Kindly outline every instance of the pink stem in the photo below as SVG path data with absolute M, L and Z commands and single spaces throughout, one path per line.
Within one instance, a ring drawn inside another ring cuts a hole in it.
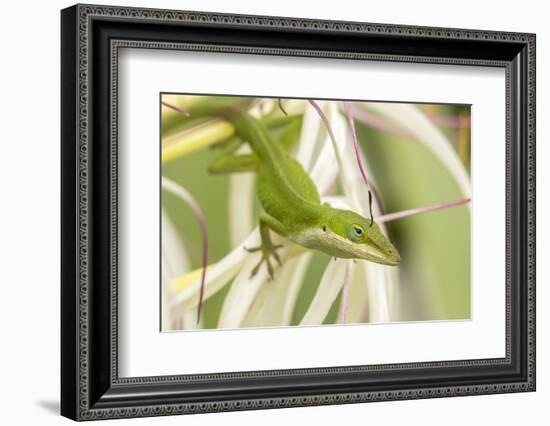
M 288 114 L 286 110 L 284 108 L 282 104 L 282 102 L 281 98 L 278 98 L 278 106 L 281 111 L 282 111 L 285 116 L 288 116 Z
M 317 102 L 313 100 L 308 101 L 317 112 L 323 122 L 332 142 L 335 153 L 340 166 L 341 161 L 339 153 L 337 149 L 336 139 L 329 121 L 327 117 Z
M 202 268 L 200 290 L 197 317 L 197 323 L 199 322 L 201 313 L 204 295 L 206 272 L 208 264 L 208 237 L 207 226 L 204 214 L 198 203 L 192 195 L 188 191 L 178 184 L 171 180 L 165 177 L 162 177 L 162 188 L 177 196 L 189 206 L 198 223 L 203 244 L 202 251 Z
M 166 107 L 173 110 L 186 117 L 190 117 L 190 113 L 180 108 L 163 101 L 161 101 L 161 104 Z
M 343 102 L 345 108 L 348 121 L 352 134 L 352 139 L 356 157 L 359 168 L 363 179 L 368 190 L 369 188 L 369 184 L 367 176 L 364 168 L 359 149 L 353 115 L 350 103 L 349 102 Z
M 463 199 L 455 200 L 450 202 L 418 208 L 401 211 L 380 216 L 377 219 L 378 222 L 386 222 L 403 218 L 415 215 L 449 208 L 466 204 L 471 201 L 471 198 L 465 198 Z
M 203 241 L 202 260 L 202 266 L 200 292 L 199 297 L 199 301 L 197 313 L 197 324 L 199 324 L 202 307 L 204 296 L 205 283 L 207 264 L 208 266 L 208 240 L 206 224 L 205 220 L 199 220 L 197 214 L 196 216 L 200 225 L 201 237 Z
M 309 100 L 310 105 L 316 110 L 324 125 L 327 131 L 333 147 L 333 149 L 339 169 L 343 172 L 343 165 L 340 154 L 338 148 L 335 136 L 329 121 L 322 109 L 317 102 L 313 100 Z M 334 182 L 333 181 L 323 193 L 329 192 Z
M 354 108 L 352 107 L 353 117 L 359 121 L 373 128 L 377 129 L 386 133 L 392 134 L 399 137 L 410 139 L 414 139 L 414 136 L 398 127 L 383 119 L 378 116 L 359 108 Z

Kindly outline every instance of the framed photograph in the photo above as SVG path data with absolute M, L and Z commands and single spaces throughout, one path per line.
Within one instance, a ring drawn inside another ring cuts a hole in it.
M 62 339 L 61 414 L 72 419 L 84 420 L 486 394 L 535 390 L 535 34 L 531 34 L 84 5 L 76 5 L 61 11 L 62 85 L 62 272 L 61 293 Z

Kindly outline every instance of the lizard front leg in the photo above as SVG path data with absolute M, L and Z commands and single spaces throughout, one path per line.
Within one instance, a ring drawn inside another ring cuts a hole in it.
M 282 264 L 279 256 L 277 250 L 283 247 L 282 245 L 274 245 L 270 236 L 270 229 L 278 233 L 283 233 L 283 225 L 276 219 L 264 212 L 260 214 L 259 223 L 261 242 L 260 246 L 252 248 L 244 248 L 250 252 L 262 251 L 262 257 L 257 265 L 253 269 L 251 272 L 251 278 L 255 276 L 264 261 L 265 261 L 269 275 L 272 280 L 274 277 L 274 272 L 273 267 L 270 261 L 270 256 L 273 256 L 279 265 Z
M 237 154 L 237 151 L 243 143 L 242 139 L 235 137 L 223 142 L 221 146 L 223 147 L 221 154 L 212 160 L 208 166 L 209 173 L 214 174 L 225 174 L 241 172 L 252 172 L 257 169 L 258 161 L 257 157 L 253 153 Z

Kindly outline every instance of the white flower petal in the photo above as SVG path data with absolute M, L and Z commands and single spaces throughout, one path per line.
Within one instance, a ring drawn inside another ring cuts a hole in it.
M 251 308 L 252 304 L 262 285 L 266 284 L 268 278 L 267 267 L 263 262 L 255 276 L 251 277 L 251 272 L 261 259 L 261 252 L 256 252 L 247 256 L 238 274 L 232 284 L 225 298 L 219 318 L 218 328 L 236 328 L 241 327 L 243 321 Z M 278 252 L 282 262 L 284 262 L 290 250 L 288 244 Z M 276 274 L 280 274 L 280 270 L 272 258 L 271 260 Z M 274 238 L 274 243 L 278 243 L 278 238 Z
M 368 288 L 366 277 L 365 268 L 362 266 L 357 265 L 351 279 L 349 289 L 349 297 L 347 311 L 347 323 L 364 323 L 369 321 Z M 362 263 L 367 261 L 358 261 Z
M 347 265 L 352 269 L 353 263 L 348 260 L 342 260 L 330 261 L 325 270 L 313 299 L 308 309 L 300 322 L 300 325 L 320 325 L 326 317 L 332 305 L 338 296 L 344 282 L 344 276 Z
M 169 307 L 169 301 L 173 295 L 174 291 L 172 284 L 175 277 L 189 271 L 190 262 L 183 243 L 180 239 L 176 229 L 163 207 L 161 210 L 161 239 L 162 245 L 161 250 L 162 254 L 161 259 L 161 267 L 162 289 L 161 293 L 162 301 L 161 325 L 163 330 L 168 330 L 173 329 L 174 318 L 172 318 L 171 311 Z
M 178 235 L 177 229 L 162 207 L 161 212 L 162 223 L 161 230 L 161 234 L 162 250 L 163 254 L 162 258 L 166 268 L 166 278 L 170 280 L 179 275 L 189 270 L 190 262 L 184 245 Z M 165 275 L 163 270 L 163 279 Z
M 256 228 L 242 244 L 238 246 L 226 256 L 217 263 L 208 266 L 206 276 L 205 285 L 204 300 L 206 300 L 226 285 L 235 275 L 241 267 L 249 254 L 243 247 L 253 247 L 258 245 L 260 240 L 258 229 Z M 183 308 L 189 308 L 197 306 L 199 297 L 200 287 L 200 273 L 196 273 L 196 278 L 175 296 L 171 305 L 176 305 L 181 304 Z
M 361 266 L 364 270 L 365 284 L 368 292 L 369 322 L 385 322 L 394 320 L 400 315 L 393 295 L 397 292 L 399 268 L 382 265 L 366 261 L 361 261 Z M 339 137 L 344 138 L 347 142 L 344 149 L 343 162 L 351 165 L 342 176 L 345 180 L 344 185 L 346 192 L 347 203 L 352 207 L 350 208 L 366 217 L 369 217 L 368 196 L 368 191 L 359 168 L 353 144 L 351 131 L 347 122 L 343 128 L 340 123 L 335 122 Z M 376 182 L 369 171 L 368 156 L 360 150 L 360 155 L 371 187 L 376 187 Z M 372 210 L 375 217 L 380 215 L 381 211 L 376 198 L 372 198 Z M 387 230 L 383 223 L 378 223 L 381 229 L 387 236 Z
M 291 276 L 287 279 L 288 283 L 286 296 L 283 301 L 283 305 L 281 311 L 281 321 L 283 325 L 288 325 L 290 324 L 298 296 L 304 277 L 313 254 L 311 251 L 308 251 L 297 258 L 291 258 L 294 263 L 294 267 L 289 268 L 289 273 Z
M 331 102 L 326 108 L 326 115 L 331 125 L 335 138 L 334 146 L 327 131 L 323 141 L 318 156 L 312 167 L 310 175 L 317 187 L 320 194 L 324 194 L 328 192 L 333 185 L 337 178 L 341 173 L 346 174 L 345 169 L 343 172 L 339 169 L 337 159 L 334 151 L 335 145 L 341 157 L 347 140 L 342 134 L 342 129 L 343 121 L 336 106 Z M 342 183 L 346 180 L 341 176 Z
M 339 122 L 344 124 L 338 126 L 339 137 L 346 141 L 343 151 L 343 162 L 348 165 L 345 172 L 342 175 L 344 187 L 348 202 L 353 210 L 365 216 L 369 216 L 368 205 L 368 189 L 362 177 L 358 164 L 352 140 L 352 135 L 348 124 L 341 115 L 341 122 Z M 365 169 L 368 178 L 371 186 L 375 188 L 375 183 L 371 175 L 369 167 L 360 147 L 360 153 Z M 373 212 L 376 212 L 374 208 L 375 200 L 373 198 Z
M 313 155 L 322 123 L 320 118 L 316 111 L 308 104 L 306 105 L 303 117 L 300 137 L 295 158 L 301 163 L 305 170 L 309 170 L 313 160 Z
M 196 329 L 200 329 L 202 325 L 203 321 L 203 315 L 201 315 L 201 319 L 197 325 L 197 307 L 189 309 L 182 311 L 181 322 L 179 329 L 189 330 Z
M 164 260 L 164 253 L 161 258 L 161 330 L 166 331 L 174 329 L 174 323 L 175 319 L 172 314 L 169 304 L 172 294 L 171 283 L 172 285 L 172 280 L 168 279 L 168 269 Z
M 413 105 L 409 104 L 385 103 L 354 103 L 354 107 L 367 109 L 381 115 L 391 122 L 399 126 L 408 133 L 414 136 L 418 142 L 426 146 L 448 169 L 452 173 L 462 192 L 465 197 L 471 197 L 471 186 L 468 174 L 464 166 L 455 152 L 451 144 L 439 128 L 433 124 L 430 120 L 420 109 Z
M 290 325 L 291 320 L 298 294 L 308 265 L 312 256 L 312 251 L 308 251 L 298 256 L 292 257 L 287 259 L 282 268 L 275 277 L 274 281 L 262 287 L 253 303 L 250 311 L 243 323 L 243 326 L 252 327 L 281 326 L 286 326 Z
M 321 203 L 327 203 L 331 206 L 335 208 L 342 209 L 350 210 L 351 208 L 347 201 L 347 199 L 343 196 L 325 196 L 321 197 Z
M 350 290 L 351 278 L 350 263 L 349 261 L 347 267 L 345 271 L 343 284 L 342 291 L 342 296 L 340 302 L 340 307 L 339 311 L 340 315 L 339 320 L 340 323 L 347 323 L 348 319 L 348 314 Z
M 377 323 L 384 322 L 395 321 L 399 319 L 399 312 L 396 295 L 397 279 L 397 268 L 371 263 L 364 262 L 363 266 L 366 278 L 368 290 L 369 312 L 369 322 Z

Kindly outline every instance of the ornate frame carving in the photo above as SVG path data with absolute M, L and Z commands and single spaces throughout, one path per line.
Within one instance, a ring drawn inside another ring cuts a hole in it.
M 62 414 L 73 419 L 83 420 L 329 404 L 527 391 L 535 390 L 535 38 L 533 34 L 315 20 L 83 5 L 77 5 L 62 11 L 62 163 L 63 167 L 62 200 Z M 117 127 L 118 49 L 122 47 L 230 52 L 243 54 L 292 55 L 378 61 L 415 62 L 502 67 L 506 70 L 507 147 L 506 182 L 507 205 L 506 314 L 506 358 L 443 362 L 212 374 L 204 375 L 119 378 L 117 372 Z M 297 38 L 311 32 L 334 41 L 335 49 L 325 49 L 307 42 L 290 45 L 286 36 Z M 221 28 L 233 35 L 238 45 L 216 43 L 204 36 L 203 28 Z M 500 375 L 492 373 L 463 385 L 448 372 L 462 370 L 467 378 L 476 371 L 502 370 Z M 290 383 L 282 390 L 274 384 L 277 378 L 316 382 L 302 392 Z M 409 371 L 424 372 L 432 385 L 414 386 L 405 380 Z M 211 391 L 232 380 L 243 382 L 243 390 L 235 394 Z M 364 50 L 345 49 L 339 41 L 341 37 L 369 42 Z M 269 34 L 261 47 L 247 42 L 248 29 L 256 34 Z M 331 377 L 348 378 L 348 383 L 336 391 L 330 391 Z M 108 254 L 108 265 L 98 266 L 98 256 L 93 255 L 100 245 Z M 418 46 L 418 55 L 403 54 L 398 46 Z M 167 26 L 189 30 L 177 40 Z M 375 383 L 381 373 L 393 378 L 380 387 Z M 124 27 L 129 23 L 139 23 L 141 30 L 131 32 Z M 106 128 L 97 127 L 100 115 L 110 123 Z M 98 179 L 98 163 L 109 179 Z M 166 389 L 181 391 L 176 397 L 167 397 Z M 108 190 L 107 199 L 97 195 L 100 188 Z M 144 33 L 155 34 L 154 40 L 139 38 Z M 447 55 L 441 54 L 441 44 L 452 50 Z M 259 388 L 270 396 L 254 397 Z M 398 47 L 388 48 L 390 41 Z

